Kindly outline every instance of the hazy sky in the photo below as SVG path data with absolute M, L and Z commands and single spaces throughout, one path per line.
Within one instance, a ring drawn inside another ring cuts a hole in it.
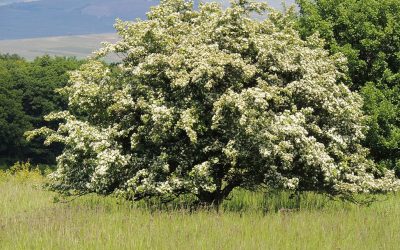
M 150 6 L 159 4 L 159 0 L 0 0 L 0 40 L 21 39 L 28 38 L 90 34 L 110 33 L 116 31 L 113 27 L 116 17 L 126 20 L 133 20 L 136 18 L 146 18 L 145 14 L 148 10 Z M 257 0 L 269 3 L 271 7 L 282 9 L 282 0 Z M 229 6 L 229 0 L 193 0 L 197 3 L 201 1 L 209 2 L 214 1 L 221 3 L 224 6 Z M 286 0 L 286 4 L 292 4 L 296 0 Z M 23 4 L 27 2 L 35 2 L 30 4 Z M 16 5 L 8 5 L 13 2 Z
M 37 0 L 0 0 L 0 6 L 9 4 L 13 3 L 22 2 L 28 2 L 39 1 Z
M 6 5 L 12 3 L 22 2 L 26 2 L 39 1 L 37 0 L 0 0 L 0 6 L 2 5 Z M 282 2 L 282 0 L 268 0 L 270 1 L 266 1 L 267 2 L 271 4 L 271 6 L 276 7 L 280 7 Z M 213 1 L 223 2 L 224 4 L 228 4 L 229 2 L 229 0 L 203 0 L 208 2 Z M 295 3 L 294 2 L 294 0 L 286 0 L 286 3 L 291 4 Z M 265 0 L 259 0 L 261 1 L 265 1 Z
M 282 6 L 282 0 L 257 0 L 260 2 L 265 2 L 269 3 L 272 7 L 279 8 Z M 202 1 L 208 2 L 212 2 L 214 1 L 221 2 L 225 5 L 229 5 L 229 0 L 204 0 Z M 288 4 L 292 4 L 296 1 L 294 0 L 286 0 L 284 1 Z

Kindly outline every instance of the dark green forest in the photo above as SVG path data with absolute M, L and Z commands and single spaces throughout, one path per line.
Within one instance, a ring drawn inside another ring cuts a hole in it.
M 61 151 L 60 145 L 53 145 L 50 147 L 45 147 L 40 139 L 31 142 L 27 142 L 23 135 L 25 131 L 40 127 L 45 125 L 50 126 L 56 126 L 56 124 L 47 124 L 42 117 L 52 111 L 61 110 L 66 108 L 65 101 L 61 96 L 55 93 L 55 90 L 66 85 L 68 81 L 68 71 L 77 69 L 83 62 L 74 58 L 54 57 L 45 56 L 36 58 L 33 62 L 29 62 L 17 55 L 11 55 L 5 54 L 0 56 L 0 164 L 8 165 L 18 161 L 30 161 L 34 163 L 54 164 L 56 155 Z
M 400 4 L 398 0 L 296 0 L 300 7 L 300 14 L 296 17 L 298 30 L 304 39 L 317 32 L 325 40 L 327 49 L 332 53 L 342 52 L 348 59 L 348 85 L 353 91 L 357 91 L 364 97 L 364 111 L 369 116 L 368 125 L 369 129 L 366 137 L 365 144 L 370 150 L 371 155 L 380 167 L 386 167 L 396 170 L 397 175 L 400 176 Z

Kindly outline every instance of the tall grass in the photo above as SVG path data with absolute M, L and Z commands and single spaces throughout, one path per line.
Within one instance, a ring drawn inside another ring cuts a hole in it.
M 0 174 L 0 249 L 399 249 L 400 226 L 400 195 L 391 195 L 380 197 L 381 201 L 377 202 L 368 207 L 355 205 L 333 200 L 319 194 L 309 193 L 305 194 L 298 200 L 291 199 L 289 193 L 281 192 L 251 192 L 236 190 L 227 201 L 223 203 L 220 212 L 204 210 L 191 211 L 187 209 L 149 209 L 144 203 L 134 204 L 109 197 L 101 197 L 93 195 L 82 197 L 66 202 L 54 202 L 55 194 L 42 189 L 43 177 L 31 172 L 23 174 Z M 297 210 L 280 210 L 280 208 L 293 208 Z M 154 208 L 155 203 L 147 205 Z

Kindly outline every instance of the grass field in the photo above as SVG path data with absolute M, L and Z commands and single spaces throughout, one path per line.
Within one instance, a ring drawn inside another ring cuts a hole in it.
M 292 202 L 285 193 L 266 196 L 262 193 L 251 193 L 237 190 L 230 200 L 225 202 L 220 212 L 202 210 L 193 212 L 186 210 L 169 210 L 145 209 L 144 204 L 134 205 L 110 197 L 86 196 L 67 202 L 54 202 L 56 194 L 42 190 L 43 177 L 36 173 L 18 173 L 15 177 L 0 172 L 0 249 L 400 249 L 400 195 L 391 195 L 386 197 L 368 207 L 361 207 L 339 201 L 332 201 L 324 196 L 313 194 L 308 194 L 302 197 L 299 211 L 274 212 L 280 207 L 291 207 Z

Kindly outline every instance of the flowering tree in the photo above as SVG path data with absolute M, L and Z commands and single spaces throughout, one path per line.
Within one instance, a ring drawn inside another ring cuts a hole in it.
M 181 0 L 165 0 L 151 10 L 146 21 L 128 22 L 117 21 L 115 26 L 121 38 L 120 42 L 105 45 L 98 53 L 98 58 L 114 52 L 123 58 L 118 67 L 110 67 L 94 59 L 71 75 L 70 85 L 60 90 L 69 99 L 69 110 L 48 115 L 48 120 L 59 119 L 64 121 L 56 131 L 44 128 L 31 132 L 30 137 L 40 134 L 47 135 L 47 144 L 55 141 L 65 143 L 65 150 L 57 159 L 58 169 L 52 176 L 52 186 L 60 191 L 93 192 L 104 194 L 117 193 L 133 200 L 154 196 L 173 198 L 182 194 L 194 194 L 201 202 L 218 205 L 235 187 L 252 188 L 263 185 L 300 191 L 315 190 L 337 195 L 358 192 L 382 192 L 397 189 L 398 183 L 391 172 L 379 172 L 366 157 L 367 152 L 360 144 L 364 130 L 361 97 L 340 83 L 347 62 L 339 55 L 330 56 L 323 48 L 323 42 L 315 36 L 304 42 L 292 27 L 291 18 L 269 9 L 265 5 L 246 0 L 235 1 L 225 10 L 215 3 L 203 4 L 195 11 L 192 3 Z M 258 21 L 249 17 L 254 12 L 267 15 L 266 20 Z

